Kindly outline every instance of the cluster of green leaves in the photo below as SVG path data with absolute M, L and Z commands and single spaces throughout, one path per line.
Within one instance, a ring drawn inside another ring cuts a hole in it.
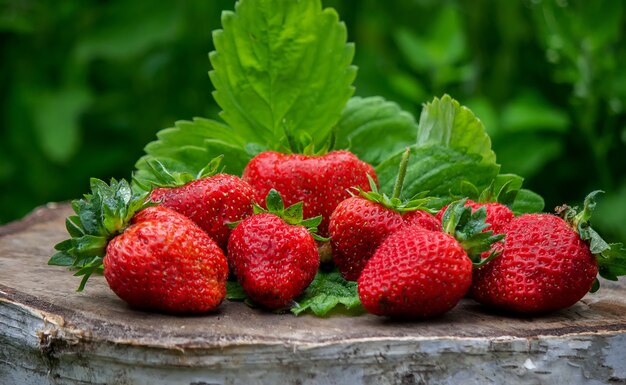
M 525 1 L 490 2 L 486 1 L 465 2 L 449 0 L 441 2 L 424 1 L 384 3 L 364 2 L 357 7 L 337 1 L 331 2 L 347 20 L 350 34 L 357 44 L 355 60 L 359 67 L 359 76 L 356 82 L 357 94 L 376 94 L 395 101 L 410 113 L 417 113 L 416 101 L 427 102 L 434 95 L 449 93 L 463 102 L 484 122 L 503 172 L 524 176 L 526 186 L 541 193 L 549 209 L 565 202 L 580 202 L 587 192 L 599 188 L 607 192 L 598 203 L 594 226 L 607 236 L 626 241 L 626 167 L 623 156 L 626 146 L 626 76 L 618 64 L 626 61 L 626 6 L 621 0 Z
M 83 290 L 88 279 L 94 272 L 101 271 L 108 241 L 122 232 L 130 223 L 136 213 L 151 204 L 146 202 L 145 195 L 134 194 L 129 183 L 123 179 L 119 181 L 112 179 L 110 185 L 96 178 L 90 180 L 91 193 L 85 195 L 83 199 L 73 200 L 72 205 L 75 215 L 69 216 L 66 220 L 66 227 L 70 238 L 55 245 L 56 253 L 48 260 L 49 265 L 68 266 L 78 269 L 74 275 L 83 277 L 77 291 Z

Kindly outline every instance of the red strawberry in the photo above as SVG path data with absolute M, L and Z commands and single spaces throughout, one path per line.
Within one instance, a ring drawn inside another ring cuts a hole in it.
M 598 192 L 594 192 L 587 197 L 584 210 L 579 215 L 569 208 L 563 211 L 567 221 L 552 214 L 524 214 L 512 220 L 504 230 L 506 235 L 504 244 L 497 247 L 503 252 L 491 261 L 475 271 L 475 278 L 472 288 L 472 295 L 477 301 L 495 307 L 522 313 L 536 313 L 553 311 L 569 307 L 582 298 L 594 285 L 600 267 L 601 276 L 616 280 L 618 275 L 626 274 L 626 254 L 620 244 L 609 245 L 600 238 L 598 234 L 589 227 L 588 221 L 595 205 L 594 198 Z
M 212 175 L 218 166 L 214 164 L 207 173 L 203 173 L 199 179 L 192 180 L 192 176 L 181 177 L 181 174 L 170 173 L 161 168 L 163 183 L 166 187 L 155 188 L 150 195 L 149 200 L 172 209 L 188 217 L 201 227 L 225 251 L 230 233 L 227 223 L 235 222 L 252 215 L 253 198 L 254 194 L 250 185 L 237 176 L 222 174 Z M 171 177 L 168 183 L 167 176 Z
M 181 214 L 163 206 L 146 207 L 145 196 L 132 195 L 130 185 L 125 181 L 112 181 L 110 186 L 100 180 L 92 179 L 92 194 L 72 203 L 77 215 L 67 218 L 67 228 L 72 238 L 60 243 L 54 247 L 60 251 L 51 258 L 49 264 L 68 265 L 80 268 L 77 274 L 84 276 L 79 289 L 81 291 L 90 275 L 104 266 L 104 275 L 112 290 L 122 299 L 135 307 L 174 313 L 196 313 L 214 310 L 225 297 L 228 271 L 226 257 L 214 241 L 195 223 Z
M 442 231 L 441 219 L 437 218 L 428 211 L 418 210 L 409 211 L 404 214 L 403 217 L 404 222 L 409 225 L 415 225 L 431 231 Z
M 356 281 L 368 260 L 385 238 L 407 224 L 419 225 L 429 229 L 436 229 L 441 230 L 441 226 L 430 213 L 418 209 L 425 199 L 415 199 L 403 203 L 399 198 L 400 192 L 408 161 L 408 150 L 401 160 L 399 175 L 394 194 L 392 198 L 378 192 L 376 185 L 371 183 L 371 192 L 360 191 L 360 196 L 355 196 L 342 201 L 331 215 L 329 229 L 333 254 L 333 260 L 344 278 L 351 281 Z
M 503 204 L 495 202 L 478 203 L 468 199 L 466 205 L 475 210 L 479 209 L 481 207 L 485 207 L 487 215 L 485 221 L 487 223 L 492 225 L 486 229 L 492 230 L 495 234 L 501 234 L 503 229 L 514 217 L 514 215 L 510 208 Z M 443 214 L 448 206 L 444 206 L 436 215 L 437 220 L 441 222 Z
M 353 154 L 347 151 L 333 151 L 321 156 L 310 156 L 298 154 L 285 154 L 269 151 L 255 156 L 247 165 L 243 173 L 243 179 L 251 185 L 254 190 L 256 202 L 263 202 L 269 191 L 273 188 L 279 192 L 287 205 L 292 205 L 298 202 L 303 201 L 304 219 L 322 215 L 322 222 L 319 227 L 319 234 L 325 238 L 328 234 L 328 223 L 330 215 L 339 203 L 350 196 L 347 190 L 352 187 L 358 187 L 364 190 L 369 190 L 368 175 L 376 181 L 376 175 L 372 166 L 360 160 Z
M 364 198 L 360 197 L 352 197 L 340 203 L 331 216 L 329 229 L 331 241 L 333 260 L 344 278 L 351 281 L 356 281 L 371 256 L 385 238 L 402 227 L 404 222 L 400 213 Z
M 452 236 L 443 232 L 431 231 L 415 226 L 406 226 L 387 237 L 369 260 L 358 280 L 359 296 L 364 307 L 369 313 L 401 318 L 425 318 L 439 315 L 453 308 L 467 292 L 471 284 L 472 276 L 472 261 L 468 256 L 468 251 L 474 258 L 491 243 L 501 239 L 482 232 L 485 226 L 475 222 L 467 224 L 457 223 L 443 228 L 455 228 L 458 233 L 466 232 L 460 239 L 465 239 L 468 245 L 475 246 L 482 242 L 481 247 L 464 249 L 464 244 L 459 242 Z M 451 210 L 468 210 L 461 202 L 451 206 Z M 479 217 L 473 214 L 469 220 L 480 221 Z M 458 221 L 462 216 L 457 214 L 455 217 Z
M 222 251 L 212 239 L 192 221 L 180 214 L 165 207 L 147 207 L 133 218 L 133 224 L 109 242 L 104 260 L 104 275 L 110 287 L 121 299 L 138 308 L 154 309 L 174 313 L 188 312 L 193 313 L 204 312 L 215 309 L 224 299 L 226 292 L 225 284 L 228 272 L 226 259 Z
M 408 226 L 392 234 L 381 244 L 367 264 L 358 281 L 359 296 L 364 307 L 370 313 L 395 317 L 422 318 L 435 316 L 452 309 L 470 288 L 472 273 L 472 263 L 459 243 L 450 235 L 440 232 L 431 232 L 415 226 Z
M 270 309 L 277 309 L 285 307 L 305 290 L 313 280 L 317 272 L 320 262 L 317 248 L 314 238 L 305 225 L 316 227 L 322 218 L 302 220 L 302 202 L 284 209 L 283 202 L 275 189 L 269 191 L 266 204 L 270 212 L 260 212 L 244 220 L 236 226 L 231 235 L 228 245 L 228 258 L 237 279 L 250 299 Z

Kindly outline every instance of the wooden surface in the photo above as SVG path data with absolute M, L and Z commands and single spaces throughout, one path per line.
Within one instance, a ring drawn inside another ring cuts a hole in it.
M 277 315 L 253 309 L 239 303 L 225 302 L 215 314 L 182 317 L 136 311 L 130 308 L 109 290 L 103 277 L 93 276 L 84 292 L 75 292 L 79 280 L 63 268 L 46 265 L 55 243 L 66 238 L 63 219 L 71 213 L 69 206 L 53 204 L 36 210 L 24 220 L 0 227 L 0 384 L 218 384 L 486 384 L 490 383 L 525 384 L 626 384 L 626 282 L 604 283 L 599 293 L 588 296 L 571 308 L 548 316 L 527 318 L 487 312 L 469 298 L 443 317 L 425 322 L 395 322 L 369 315 L 355 317 L 336 315 L 322 319 L 311 316 Z

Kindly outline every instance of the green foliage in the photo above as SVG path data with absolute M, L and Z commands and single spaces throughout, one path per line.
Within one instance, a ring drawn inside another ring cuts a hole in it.
M 340 130 L 346 116 L 360 117 L 350 108 L 371 103 L 373 95 L 380 95 L 381 116 L 373 108 L 353 123 L 363 133 L 342 139 L 341 148 L 351 144 L 355 152 L 372 141 L 403 143 L 389 153 L 369 154 L 375 164 L 412 143 L 405 136 L 425 101 L 448 92 L 479 116 L 490 136 L 502 173 L 515 173 L 525 178 L 524 185 L 542 194 L 548 208 L 579 199 L 588 191 L 600 188 L 607 192 L 597 207 L 594 225 L 610 239 L 626 240 L 626 164 L 622 155 L 626 149 L 626 74 L 619 64 L 626 62 L 626 8 L 621 0 L 574 1 L 435 1 L 347 2 L 325 0 L 322 5 L 335 7 L 348 28 L 348 39 L 356 43 L 354 63 L 359 66 L 355 97 L 350 101 L 338 126 Z M 172 126 L 177 119 L 191 119 L 195 116 L 216 117 L 221 108 L 212 101 L 206 53 L 213 49 L 210 31 L 219 27 L 221 10 L 234 8 L 231 0 L 168 2 L 155 8 L 148 0 L 125 2 L 28 2 L 9 0 L 0 4 L 0 172 L 0 223 L 18 218 L 36 205 L 81 196 L 89 176 L 127 178 L 143 148 L 161 128 Z M 196 148 L 182 146 L 176 155 L 154 145 L 146 150 L 166 165 L 186 152 L 200 154 L 193 170 L 181 170 L 195 173 L 212 158 L 225 152 L 226 172 L 237 173 L 251 156 L 263 149 L 262 143 L 244 148 L 234 135 Z M 386 102 L 406 112 L 397 122 L 385 124 Z M 338 106 L 334 116 L 325 120 L 322 130 L 326 130 L 344 106 Z M 388 127 L 389 136 L 374 134 L 376 125 Z M 513 206 L 520 206 L 526 193 L 521 189 Z M 174 127 L 184 131 L 195 122 Z
M 292 313 L 298 315 L 304 312 L 309 311 L 318 316 L 326 316 L 331 310 L 338 311 L 345 310 L 348 314 L 357 315 L 363 313 L 363 309 L 358 295 L 356 282 L 346 281 L 337 270 L 328 272 L 320 270 L 313 281 L 300 297 L 296 300 L 296 304 L 291 309 Z M 338 305 L 344 305 L 338 309 Z
M 134 194 L 129 183 L 123 179 L 119 181 L 112 179 L 110 185 L 96 178 L 90 179 L 91 193 L 85 195 L 83 199 L 73 200 L 72 205 L 75 214 L 66 219 L 66 228 L 71 238 L 54 245 L 57 252 L 49 259 L 48 264 L 52 265 L 69 266 L 79 269 L 74 275 L 83 277 L 77 291 L 82 291 L 90 275 L 101 270 L 108 241 L 122 232 L 129 225 L 134 214 L 149 205 L 145 199 L 145 194 Z
M 321 145 L 338 119 L 345 104 L 354 91 L 351 85 L 356 75 L 356 68 L 351 65 L 355 46 L 346 43 L 347 32 L 344 24 L 339 23 L 337 13 L 332 9 L 322 9 L 320 0 L 301 1 L 283 0 L 240 0 L 235 7 L 235 12 L 225 11 L 222 16 L 223 30 L 214 31 L 213 36 L 216 50 L 209 55 L 213 66 L 210 76 L 215 88 L 214 97 L 223 110 L 220 115 L 228 124 L 251 141 L 273 147 L 287 134 L 299 138 L 303 132 L 312 137 L 316 145 Z
M 158 140 L 148 143 L 145 147 L 146 155 L 142 156 L 135 164 L 136 170 L 134 177 L 144 184 L 149 183 L 159 184 L 159 177 L 150 164 L 156 162 L 161 163 L 164 167 L 172 172 L 185 173 L 196 175 L 208 164 L 217 157 L 222 156 L 221 166 L 225 172 L 240 175 L 248 161 L 253 157 L 246 149 L 246 142 L 243 137 L 229 127 L 216 121 L 202 118 L 196 118 L 192 121 L 177 121 L 175 127 L 162 130 L 157 133 Z
M 410 145 L 414 144 L 417 130 L 417 125 L 412 114 L 402 110 L 396 103 L 388 101 L 380 97 L 370 97 L 366 98 L 354 97 L 349 100 L 335 129 L 337 138 L 335 148 L 348 149 L 357 155 L 362 160 L 371 164 L 377 164 Z

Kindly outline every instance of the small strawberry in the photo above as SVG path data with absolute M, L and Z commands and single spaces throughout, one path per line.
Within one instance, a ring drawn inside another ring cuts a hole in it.
M 319 234 L 325 238 L 328 234 L 328 223 L 330 215 L 339 203 L 350 196 L 348 189 L 354 187 L 358 187 L 364 190 L 369 190 L 368 175 L 376 181 L 376 175 L 372 166 L 360 160 L 353 154 L 347 151 L 332 151 L 323 155 L 283 154 L 271 151 L 267 151 L 255 156 L 246 166 L 243 173 L 243 179 L 251 185 L 254 190 L 256 202 L 263 202 L 269 191 L 273 188 L 279 192 L 287 205 L 292 205 L 298 202 L 303 201 L 304 219 L 322 215 L 322 221 L 319 227 Z
M 441 225 L 435 219 L 433 215 L 425 211 L 419 210 L 428 200 L 419 196 L 404 202 L 399 199 L 408 161 L 409 153 L 408 149 L 403 156 L 400 166 L 398 177 L 392 198 L 378 192 L 376 185 L 372 180 L 370 184 L 371 191 L 367 192 L 359 190 L 359 196 L 353 196 L 341 202 L 334 211 L 330 218 L 329 230 L 331 241 L 333 260 L 344 278 L 351 281 L 356 281 L 368 260 L 386 237 L 408 224 L 418 225 L 431 230 L 441 230 Z
M 617 279 L 617 275 L 626 275 L 626 253 L 621 244 L 608 244 L 588 225 L 595 203 L 595 197 L 599 192 L 593 192 L 586 197 L 583 211 L 578 213 L 566 206 L 560 210 L 565 219 L 551 214 L 524 214 L 512 220 L 504 229 L 506 235 L 504 245 L 497 245 L 502 254 L 475 271 L 475 277 L 472 289 L 472 297 L 483 304 L 520 313 L 540 313 L 554 311 L 571 306 L 592 289 L 597 289 L 597 274 L 609 279 Z
M 215 159 L 196 176 L 186 173 L 173 173 L 166 170 L 164 166 L 158 162 L 150 163 L 154 174 L 159 180 L 158 184 L 152 183 L 152 187 L 159 186 L 152 190 L 149 200 L 174 210 L 188 217 L 201 227 L 225 251 L 230 231 L 227 223 L 235 222 L 252 215 L 253 198 L 254 194 L 251 187 L 239 177 L 227 174 L 216 173 L 221 157 Z
M 487 229 L 491 230 L 495 233 L 502 233 L 502 229 L 514 218 L 514 213 L 509 207 L 513 204 L 518 194 L 521 184 L 521 180 L 512 179 L 507 175 L 502 175 L 497 178 L 502 177 L 499 182 L 495 180 L 486 188 L 481 192 L 474 186 L 470 184 L 464 185 L 466 197 L 468 197 L 466 205 L 476 210 L 483 206 L 486 210 L 486 223 L 490 225 Z M 447 207 L 446 205 L 436 214 L 436 218 L 440 221 Z
M 479 203 L 468 199 L 466 205 L 474 210 L 484 207 L 486 210 L 486 218 L 485 222 L 491 225 L 486 229 L 491 230 L 495 233 L 502 233 L 504 227 L 514 218 L 514 214 L 509 207 L 501 203 L 495 202 L 485 202 Z M 440 221 L 447 207 L 446 205 L 436 214 L 436 218 Z
M 358 288 L 360 299 L 366 311 L 374 314 L 402 318 L 426 318 L 439 315 L 453 308 L 467 292 L 471 285 L 473 261 L 480 259 L 480 253 L 489 249 L 491 244 L 503 238 L 501 235 L 494 236 L 491 231 L 482 231 L 488 226 L 484 223 L 485 213 L 484 208 L 472 213 L 470 208 L 464 206 L 464 200 L 451 204 L 444 218 L 444 228 L 446 232 L 431 231 L 415 226 L 406 226 L 387 237 L 377 249 L 366 265 L 358 280 Z
M 111 289 L 122 299 L 134 307 L 173 313 L 198 313 L 214 310 L 225 297 L 225 284 L 228 272 L 226 259 L 222 251 L 210 237 L 192 221 L 181 214 L 163 206 L 146 207 L 145 196 L 133 195 L 129 184 L 123 180 L 119 182 L 112 180 L 110 185 L 93 178 L 91 184 L 92 194 L 86 195 L 84 199 L 72 202 L 77 215 L 71 216 L 66 220 L 66 227 L 72 238 L 55 245 L 58 252 L 50 259 L 49 264 L 78 267 L 77 276 L 84 276 L 78 290 L 83 289 L 87 280 L 93 272 L 100 271 L 104 264 L 104 275 Z
M 303 220 L 302 201 L 286 208 L 278 192 L 272 189 L 268 194 L 266 204 L 267 210 L 255 205 L 255 215 L 240 222 L 233 230 L 228 243 L 228 258 L 239 283 L 251 300 L 271 309 L 279 309 L 285 307 L 305 290 L 314 278 L 319 267 L 320 261 L 314 236 L 310 232 L 315 230 L 321 219 L 320 217 Z

